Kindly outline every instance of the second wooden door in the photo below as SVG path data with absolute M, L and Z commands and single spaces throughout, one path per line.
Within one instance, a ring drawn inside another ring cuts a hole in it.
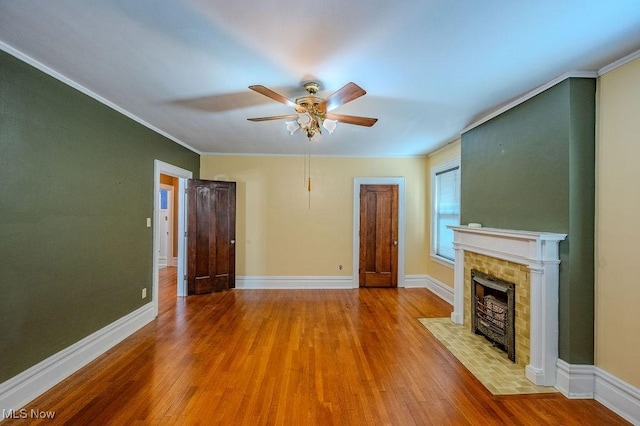
M 398 241 L 398 185 L 360 185 L 360 238 L 359 261 L 359 287 L 397 287 Z
M 229 289 L 235 287 L 235 222 L 236 186 L 235 182 L 229 182 L 198 180 L 191 179 L 188 184 L 188 269 L 187 278 L 189 295 L 207 293 Z

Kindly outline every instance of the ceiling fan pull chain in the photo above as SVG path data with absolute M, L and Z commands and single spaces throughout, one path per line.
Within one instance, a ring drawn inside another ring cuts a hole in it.
M 306 151 L 303 156 L 304 169 L 303 184 L 306 188 L 307 184 L 307 156 Z
M 308 170 L 307 186 L 308 196 L 308 208 L 310 211 L 311 203 L 311 158 L 310 153 L 311 141 L 309 140 L 307 144 L 307 148 Z

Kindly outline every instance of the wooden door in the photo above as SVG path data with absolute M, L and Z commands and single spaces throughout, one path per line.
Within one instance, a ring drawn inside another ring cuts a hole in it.
M 235 287 L 235 232 L 236 186 L 235 182 L 226 182 L 189 179 L 188 184 L 188 295 L 200 294 L 229 289 Z
M 398 241 L 398 185 L 360 185 L 360 238 L 359 261 L 359 287 L 397 287 Z

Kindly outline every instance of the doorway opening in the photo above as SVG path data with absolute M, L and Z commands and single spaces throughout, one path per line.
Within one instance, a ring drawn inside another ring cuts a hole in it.
M 178 221 L 175 212 L 177 210 L 176 206 L 178 199 L 173 197 L 178 185 L 178 178 L 162 174 L 160 176 L 161 180 L 159 196 L 159 220 L 158 224 L 159 250 L 159 268 L 173 267 L 177 267 L 177 246 L 176 242 Z
M 160 233 L 162 228 L 161 224 L 161 197 L 160 192 L 163 184 L 161 180 L 163 175 L 173 179 L 172 191 L 175 199 L 173 212 L 176 217 L 175 236 L 172 240 L 177 250 L 171 250 L 175 255 L 167 256 L 167 258 L 175 259 L 176 273 L 176 280 L 175 287 L 177 296 L 186 296 L 187 292 L 185 279 L 187 268 L 186 244 L 187 240 L 186 209 L 187 211 L 186 193 L 187 180 L 193 177 L 193 172 L 155 159 L 154 164 L 154 198 L 153 221 L 153 279 L 152 300 L 155 317 L 158 315 L 159 303 L 159 279 L 161 242 Z

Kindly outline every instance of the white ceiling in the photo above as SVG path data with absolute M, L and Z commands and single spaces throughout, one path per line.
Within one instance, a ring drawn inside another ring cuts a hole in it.
M 320 95 L 327 96 L 351 80 L 369 93 L 333 112 L 380 118 L 372 128 L 340 124 L 333 135 L 326 135 L 312 147 L 312 154 L 355 156 L 410 156 L 427 154 L 457 137 L 463 128 L 527 92 L 572 70 L 596 70 L 640 49 L 640 1 L 636 0 L 367 0 L 287 1 L 283 0 L 0 0 L 0 47 L 58 73 L 166 135 L 200 153 L 304 154 L 306 138 L 298 132 L 291 137 L 282 121 L 250 122 L 246 118 L 293 113 L 288 107 L 247 89 L 249 85 L 262 84 L 291 99 L 303 94 L 302 80 L 316 79 L 321 85 Z

